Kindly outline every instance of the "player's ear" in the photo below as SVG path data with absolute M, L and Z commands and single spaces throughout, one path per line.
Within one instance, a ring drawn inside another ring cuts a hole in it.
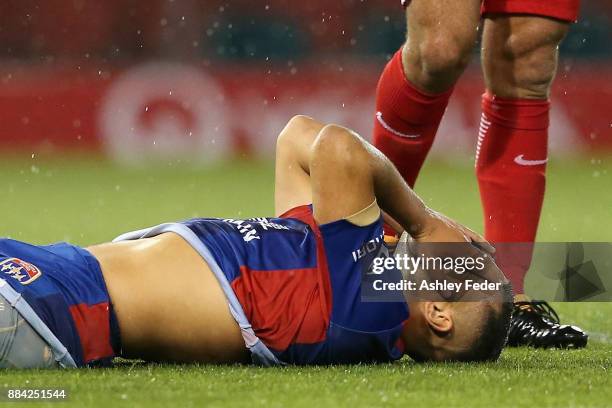
M 424 317 L 428 325 L 433 332 L 440 336 L 444 336 L 450 332 L 453 328 L 452 309 L 449 302 L 430 301 L 425 303 L 424 312 Z

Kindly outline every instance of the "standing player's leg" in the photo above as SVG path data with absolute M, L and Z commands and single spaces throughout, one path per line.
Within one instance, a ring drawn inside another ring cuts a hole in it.
M 544 195 L 549 117 L 549 89 L 554 76 L 557 63 L 557 46 L 567 31 L 567 23 L 537 16 L 498 16 L 486 18 L 484 28 L 482 50 L 482 63 L 485 76 L 486 90 L 482 102 L 482 112 L 476 163 L 476 170 L 484 209 L 485 236 L 493 242 L 534 242 Z M 516 293 L 523 293 L 523 279 L 530 260 L 523 257 L 515 258 L 523 264 L 500 258 L 506 274 L 511 280 Z
M 492 242 L 517 242 L 534 243 L 544 196 L 549 117 L 549 91 L 556 72 L 559 44 L 567 32 L 569 23 L 556 19 L 534 16 L 487 15 L 484 26 L 482 48 L 482 64 L 487 88 L 482 101 L 482 113 L 476 158 L 476 169 L 484 212 L 485 237 Z M 583 346 L 586 342 L 586 334 L 569 326 L 551 326 L 557 319 L 542 308 L 524 302 L 517 304 L 509 341 L 512 345 L 557 346 Z M 512 247 L 503 245 L 498 252 L 498 263 L 511 281 L 517 294 L 524 294 L 523 281 L 531 261 L 531 244 Z
M 456 81 L 462 73 L 469 61 L 476 37 L 480 18 L 480 0 L 412 0 L 407 8 L 407 40 L 386 66 L 379 80 L 376 96 L 376 113 L 373 139 L 374 145 L 390 158 L 409 185 L 413 186 L 432 143 Z

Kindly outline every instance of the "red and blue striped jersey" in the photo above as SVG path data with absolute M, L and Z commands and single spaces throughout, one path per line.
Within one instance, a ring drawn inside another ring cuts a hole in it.
M 344 220 L 318 226 L 314 220 L 311 206 L 300 206 L 277 218 L 255 218 L 246 220 L 203 218 L 190 220 L 183 223 L 192 230 L 211 252 L 227 278 L 257 336 L 283 362 L 293 364 L 321 364 L 393 361 L 402 357 L 403 351 L 400 334 L 409 314 L 406 302 L 364 302 L 361 298 L 362 266 L 356 256 L 368 242 L 383 240 L 383 225 L 382 218 L 367 226 L 358 226 Z

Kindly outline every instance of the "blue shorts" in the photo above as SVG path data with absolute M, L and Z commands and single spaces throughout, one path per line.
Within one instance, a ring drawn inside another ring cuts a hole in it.
M 42 246 L 32 245 L 9 239 L 0 239 L 0 293 L 22 316 L 51 347 L 55 359 L 63 367 L 78 367 L 88 365 L 107 364 L 120 351 L 119 330 L 99 264 L 95 258 L 84 249 L 65 243 Z

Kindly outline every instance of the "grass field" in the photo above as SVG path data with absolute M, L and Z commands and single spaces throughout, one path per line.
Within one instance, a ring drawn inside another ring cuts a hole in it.
M 69 399 L 58 406 L 251 406 L 403 406 L 529 407 L 588 406 L 597 407 L 612 406 L 612 304 L 607 303 L 556 304 L 563 320 L 576 322 L 592 334 L 588 349 L 575 351 L 515 349 L 505 350 L 499 363 L 487 364 L 417 365 L 406 359 L 391 365 L 268 369 L 240 366 L 177 366 L 122 363 L 112 369 L 0 372 L 0 387 L 59 387 L 68 389 Z M 82 245 L 106 241 L 125 231 L 162 222 L 198 216 L 250 217 L 272 214 L 272 164 L 265 162 L 227 163 L 204 168 L 183 163 L 175 163 L 129 169 L 116 167 L 105 161 L 87 157 L 41 160 L 25 157 L 5 158 L 0 162 L 0 185 L 4 186 L 0 205 L 0 235 L 37 243 L 65 240 Z M 539 237 L 541 241 L 612 241 L 612 159 L 581 160 L 550 163 L 548 191 Z M 479 230 L 482 226 L 476 185 L 470 163 L 452 164 L 434 161 L 426 167 L 416 189 L 430 205 Z

